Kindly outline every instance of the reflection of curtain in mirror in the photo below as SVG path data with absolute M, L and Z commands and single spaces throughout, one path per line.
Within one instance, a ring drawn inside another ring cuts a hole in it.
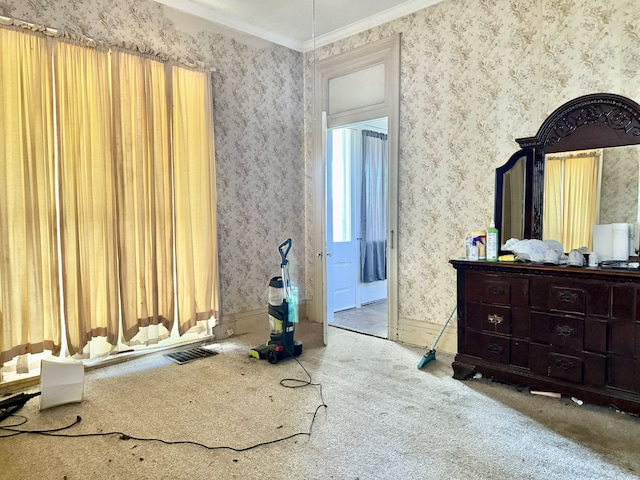
M 363 175 L 361 229 L 363 240 L 361 244 L 361 268 L 362 282 L 367 283 L 386 279 L 386 242 L 388 158 L 387 135 L 373 131 L 363 130 Z
M 524 208 L 525 159 L 523 156 L 503 177 L 503 195 L 502 204 L 503 232 L 501 232 L 501 238 L 503 242 L 511 238 L 522 239 L 524 228 L 523 206 Z
M 593 226 L 598 223 L 598 207 L 600 200 L 600 194 L 602 151 L 598 150 L 589 151 L 573 152 L 551 155 L 547 155 L 545 166 L 545 178 L 543 216 L 543 239 L 552 239 L 560 241 L 563 245 L 566 251 L 582 247 L 592 248 L 592 236 Z
M 543 226 L 543 239 L 549 239 L 562 241 L 563 237 L 563 214 L 562 187 L 562 183 L 563 163 L 561 158 L 555 158 L 548 155 L 545 162 L 544 179 L 544 183 Z

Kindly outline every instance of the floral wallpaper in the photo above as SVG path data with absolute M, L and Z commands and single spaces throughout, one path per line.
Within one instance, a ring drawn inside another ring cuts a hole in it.
M 297 258 L 304 258 L 304 229 L 303 90 L 302 55 L 287 48 L 231 31 L 148 0 L 2 0 L 0 4 L 0 14 L 74 33 L 80 33 L 98 40 L 126 44 L 173 57 L 193 59 L 213 67 L 214 122 L 216 154 L 221 300 L 222 316 L 266 308 L 266 292 L 269 279 L 280 273 L 279 244 L 291 236 L 293 244 L 289 257 L 293 281 L 302 284 L 300 295 L 304 299 L 304 264 Z
M 596 2 L 589 0 L 444 0 L 423 10 L 318 49 L 306 58 L 307 80 L 315 58 L 322 59 L 388 36 L 401 34 L 401 104 L 400 121 L 398 249 L 399 255 L 399 312 L 398 339 L 408 343 L 425 345 L 431 342 L 424 327 L 428 322 L 443 323 L 455 302 L 455 271 L 448 263 L 449 259 L 463 255 L 464 232 L 488 227 L 493 213 L 495 170 L 519 149 L 515 139 L 534 135 L 545 118 L 556 108 L 572 98 L 593 92 L 612 92 L 640 100 L 640 1 Z M 307 257 L 307 272 L 311 271 L 312 256 Z M 308 161 L 306 174 L 309 178 L 312 166 Z
M 463 237 L 467 231 L 487 227 L 493 212 L 494 172 L 518 148 L 514 138 L 531 136 L 554 109 L 572 98 L 592 92 L 612 92 L 640 101 L 640 1 L 596 2 L 592 0 L 444 0 L 423 10 L 320 48 L 306 55 L 214 25 L 148 0 L 0 0 L 0 14 L 92 36 L 100 40 L 126 42 L 202 62 L 213 66 L 222 310 L 227 315 L 265 308 L 266 281 L 279 270 L 278 244 L 289 236 L 293 238 L 292 274 L 302 299 L 313 302 L 314 223 L 312 146 L 310 141 L 313 62 L 391 35 L 401 34 L 401 100 L 399 170 L 399 340 L 420 345 L 429 343 L 427 324 L 444 322 L 455 298 L 455 271 L 447 261 L 463 254 Z

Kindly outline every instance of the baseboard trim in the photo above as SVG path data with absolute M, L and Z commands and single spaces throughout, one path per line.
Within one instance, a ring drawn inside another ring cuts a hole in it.
M 237 335 L 260 332 L 269 332 L 268 308 L 266 307 L 232 314 L 223 315 L 217 325 L 212 329 L 216 339 L 222 339 Z M 298 320 L 308 319 L 306 313 L 308 308 L 306 300 L 298 303 Z
M 409 344 L 416 345 L 423 345 L 430 348 L 439 332 L 442 328 L 442 324 L 420 321 L 413 319 L 399 318 L 398 341 Z M 455 321 L 448 325 L 439 341 L 438 340 L 437 349 L 443 352 L 455 354 L 457 351 L 457 331 Z

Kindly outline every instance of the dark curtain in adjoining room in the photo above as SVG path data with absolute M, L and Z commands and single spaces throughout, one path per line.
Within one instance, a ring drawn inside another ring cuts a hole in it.
M 367 130 L 363 130 L 363 171 L 361 229 L 361 279 L 364 284 L 386 279 L 386 235 L 388 192 L 387 188 L 388 170 L 388 159 L 387 134 Z

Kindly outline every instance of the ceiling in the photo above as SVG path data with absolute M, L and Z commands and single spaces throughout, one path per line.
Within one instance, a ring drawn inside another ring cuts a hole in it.
M 242 32 L 250 34 L 299 51 L 310 51 L 315 47 L 327 44 L 419 10 L 442 0 L 154 0 L 160 3 Z

